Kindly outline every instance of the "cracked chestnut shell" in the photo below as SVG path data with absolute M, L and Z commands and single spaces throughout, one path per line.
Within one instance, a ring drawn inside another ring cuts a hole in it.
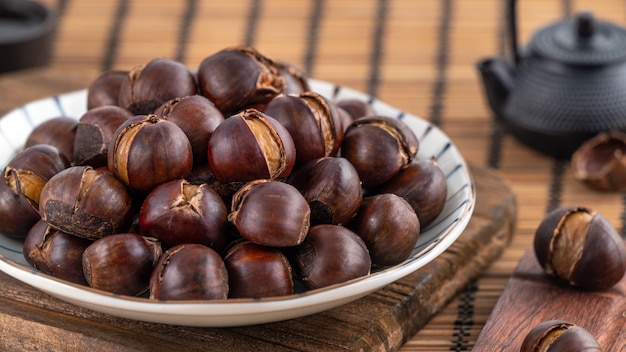
M 339 113 L 331 102 L 316 92 L 305 92 L 298 95 L 280 95 L 269 102 L 263 110 L 264 113 L 274 118 L 284 126 L 293 138 L 296 151 L 296 164 L 301 164 L 308 161 L 327 156 L 335 155 L 340 147 L 343 136 L 343 128 Z
M 288 247 L 300 244 L 304 239 L 310 226 L 310 209 L 307 201 L 296 188 L 284 182 L 268 180 L 256 180 L 246 184 L 234 195 L 229 220 L 234 224 L 241 236 L 257 244 L 273 247 Z
M 365 188 L 377 186 L 389 180 L 412 162 L 417 153 L 419 146 L 418 139 L 408 125 L 400 120 L 390 117 L 377 115 L 358 119 L 346 128 L 341 147 L 341 156 L 349 160 L 357 171 Z
M 107 156 L 107 163 L 109 171 L 113 174 L 133 191 L 142 194 L 146 194 L 157 186 L 165 182 L 183 178 L 188 175 L 193 166 L 193 157 L 192 148 L 188 138 L 182 129 L 172 122 L 152 114 L 135 116 L 122 123 L 111 138 Z
M 83 269 L 86 280 L 91 287 L 116 294 L 135 296 L 140 295 L 148 290 L 150 278 L 154 267 L 161 255 L 162 251 L 160 243 L 156 239 L 129 233 L 118 233 L 99 239 L 87 247 L 83 253 Z
M 626 134 L 616 131 L 610 131 L 601 133 L 581 145 L 572 156 L 570 164 L 574 178 L 584 183 L 594 189 L 602 191 L 618 191 L 626 189 Z
M 294 268 L 304 284 L 310 289 L 314 289 L 324 287 L 369 275 L 371 267 L 371 259 L 366 244 L 359 236 L 347 228 L 342 226 L 326 224 L 320 224 L 310 228 L 309 232 L 302 244 L 295 248 L 294 254 Z
M 45 221 L 40 220 L 33 226 L 24 240 L 23 251 L 24 256 L 28 263 L 37 269 L 43 272 L 67 281 L 79 284 L 88 285 L 84 276 L 82 264 L 82 257 L 85 250 L 92 242 L 92 241 L 65 233 L 48 225 Z
M 233 245 L 224 256 L 224 260 L 229 276 L 229 298 L 253 298 L 279 296 L 294 294 L 294 284 L 291 266 L 287 258 L 279 249 L 260 245 L 247 241 L 242 241 Z
M 573 323 L 561 320 L 550 320 L 539 323 L 526 335 L 519 352 L 530 352 L 539 351 L 556 352 L 560 351 L 577 352 L 601 352 L 602 350 L 599 344 L 592 334 L 584 328 Z
M 280 177 L 286 177 L 292 170 L 295 164 L 296 152 L 293 139 L 287 130 L 275 119 L 255 109 L 246 109 L 240 113 L 229 117 L 216 128 L 211 137 L 208 144 L 208 161 L 211 169 L 216 178 L 222 183 L 237 182 L 246 182 L 258 179 L 276 179 Z
M 180 179 L 161 184 L 148 194 L 141 207 L 139 214 L 139 227 L 142 234 L 159 239 L 167 247 L 172 247 L 179 244 L 188 243 L 196 243 L 208 246 L 219 252 L 224 248 L 228 240 L 228 209 L 218 194 L 206 184 L 190 184 L 187 180 Z
M 536 229 L 533 246 L 538 261 L 546 274 L 570 285 L 581 289 L 598 291 L 610 288 L 622 279 L 626 270 L 626 245 L 610 222 L 602 215 L 585 207 L 573 206 L 566 206 L 551 211 L 542 221 Z
M 18 239 L 22 239 L 26 237 L 31 227 L 41 219 L 37 209 L 34 208 L 26 198 L 12 191 L 4 180 L 0 180 L 0 233 L 9 237 Z
M 179 62 L 165 58 L 155 58 L 143 65 L 138 66 L 131 69 L 125 79 L 121 82 L 118 101 L 118 105 L 130 111 L 136 115 L 144 115 L 153 113 L 159 106 L 168 101 L 177 97 L 193 95 L 197 93 L 197 87 L 195 77 L 185 65 Z
M 212 101 L 225 116 L 229 116 L 249 107 L 265 104 L 283 91 L 285 84 L 274 61 L 263 55 L 253 48 L 244 46 L 235 46 L 237 47 L 226 48 L 203 59 L 198 68 L 197 76 L 200 93 Z
M 29 135 L 25 143 L 25 148 L 39 144 L 47 144 L 55 147 L 67 158 L 70 163 L 73 163 L 74 159 L 74 143 L 77 130 L 78 121 L 73 118 L 65 116 L 59 116 L 43 122 L 34 128 Z
M 325 157 L 307 162 L 290 174 L 286 181 L 301 192 L 309 204 L 311 211 L 311 225 L 324 223 L 329 224 L 348 224 L 356 214 L 361 204 L 363 193 L 360 180 L 357 172 L 354 168 L 345 158 L 337 157 Z
M 277 68 L 279 75 L 283 78 L 285 82 L 282 94 L 300 94 L 304 92 L 310 91 L 310 87 L 307 80 L 306 74 L 301 70 L 297 67 L 287 62 L 279 61 L 274 63 Z
M 200 300 L 227 299 L 229 290 L 228 275 L 224 262 L 217 252 L 210 248 L 199 244 L 180 244 L 165 251 L 155 266 L 150 278 L 150 298 L 160 300 Z
M 88 166 L 73 166 L 53 176 L 45 185 L 42 190 L 39 206 L 39 212 L 42 218 L 52 226 L 63 231 L 79 237 L 95 240 L 116 233 L 124 231 L 130 226 L 132 219 L 132 200 L 125 186 L 110 173 L 102 169 L 94 169 Z

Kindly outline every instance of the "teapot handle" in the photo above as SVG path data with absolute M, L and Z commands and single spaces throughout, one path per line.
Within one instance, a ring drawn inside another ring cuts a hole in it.
M 520 58 L 518 46 L 517 25 L 516 4 L 516 0 L 508 0 L 507 3 L 506 13 L 506 17 L 508 25 L 509 43 L 511 51 L 512 59 L 516 67 L 519 64 Z

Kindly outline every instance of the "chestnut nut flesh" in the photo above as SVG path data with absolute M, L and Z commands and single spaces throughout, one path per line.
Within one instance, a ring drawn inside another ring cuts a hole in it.
M 571 157 L 571 167 L 574 178 L 599 191 L 618 191 L 626 189 L 626 134 L 617 131 L 601 132 L 596 136 L 582 144 Z
M 539 323 L 526 335 L 519 352 L 538 352 L 542 351 L 555 352 L 602 352 L 600 345 L 591 333 L 581 326 L 562 320 L 550 320 Z
M 533 245 L 538 262 L 547 274 L 580 289 L 597 291 L 609 289 L 622 279 L 626 270 L 626 245 L 610 222 L 600 214 L 584 207 L 566 206 L 554 210 L 545 217 L 536 230 Z

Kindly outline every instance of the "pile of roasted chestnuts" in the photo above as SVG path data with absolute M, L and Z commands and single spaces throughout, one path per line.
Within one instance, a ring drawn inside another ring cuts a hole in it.
M 158 58 L 128 71 L 108 71 L 97 77 L 87 89 L 87 112 L 77 120 L 65 116 L 51 119 L 33 130 L 24 148 L 4 169 L 0 190 L 0 233 L 24 240 L 24 256 L 36 269 L 72 282 L 123 295 L 144 296 L 159 300 L 200 300 L 289 295 L 301 291 L 325 287 L 369 275 L 372 270 L 401 263 L 411 255 L 420 234 L 442 211 L 447 195 L 446 179 L 435 160 L 417 160 L 419 141 L 404 121 L 377 114 L 369 104 L 356 100 L 333 101 L 311 90 L 304 74 L 290 64 L 272 60 L 250 47 L 237 46 L 223 49 L 205 58 L 194 71 L 173 60 Z

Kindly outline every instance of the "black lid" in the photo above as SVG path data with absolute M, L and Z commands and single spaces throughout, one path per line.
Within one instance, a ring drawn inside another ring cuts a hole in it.
M 609 64 L 626 59 L 626 29 L 605 21 L 595 20 L 590 12 L 579 13 L 574 19 L 567 19 L 541 29 L 535 34 L 530 43 L 530 49 L 540 55 L 567 64 L 593 66 Z

